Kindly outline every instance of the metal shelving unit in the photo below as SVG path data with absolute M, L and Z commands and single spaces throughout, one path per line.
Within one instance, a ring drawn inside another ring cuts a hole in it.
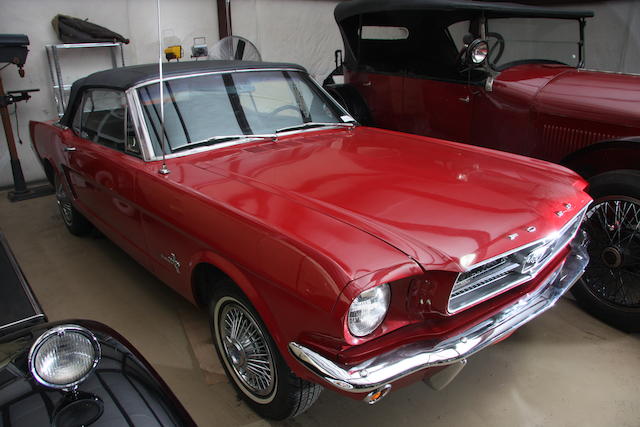
M 102 42 L 98 43 L 84 43 L 64 44 L 46 45 L 45 48 L 47 55 L 54 96 L 59 117 L 63 115 L 66 107 L 69 93 L 71 88 L 71 84 L 65 84 L 63 80 L 59 50 L 66 49 L 108 48 L 111 58 L 113 68 L 125 65 L 123 50 L 123 44 L 118 42 Z M 118 58 L 121 62 L 118 66 Z

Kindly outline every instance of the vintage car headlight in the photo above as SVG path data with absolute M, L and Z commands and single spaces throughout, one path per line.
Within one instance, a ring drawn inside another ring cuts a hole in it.
M 390 292 L 389 285 L 386 283 L 364 291 L 351 303 L 348 314 L 348 328 L 352 335 L 359 337 L 366 336 L 375 330 L 382 322 L 388 310 L 390 299 Z
M 481 64 L 487 58 L 489 51 L 488 44 L 486 41 L 478 39 L 476 40 L 470 45 L 469 50 L 470 59 L 473 64 Z
M 61 325 L 48 330 L 37 339 L 30 349 L 28 360 L 30 372 L 38 382 L 48 387 L 59 389 L 72 388 L 85 380 L 95 367 L 101 356 L 100 346 L 95 336 L 88 329 L 75 325 Z

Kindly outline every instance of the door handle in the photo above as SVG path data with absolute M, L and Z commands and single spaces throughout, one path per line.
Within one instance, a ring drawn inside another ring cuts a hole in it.
M 66 146 L 63 149 L 63 151 L 68 152 L 73 152 L 77 150 L 76 147 Z
M 460 98 L 459 97 L 459 101 L 466 103 L 469 103 L 470 101 L 470 97 L 468 96 Z
M 372 85 L 373 84 L 369 81 L 362 83 L 362 85 L 367 87 Z

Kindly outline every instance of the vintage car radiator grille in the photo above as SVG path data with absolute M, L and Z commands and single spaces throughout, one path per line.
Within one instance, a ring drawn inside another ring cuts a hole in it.
M 453 286 L 448 305 L 448 312 L 454 313 L 459 311 L 511 288 L 528 281 L 537 275 L 575 236 L 578 230 L 586 209 L 577 215 L 557 233 L 494 259 L 486 261 L 466 272 L 459 274 Z
M 542 158 L 559 159 L 563 158 L 569 154 L 596 142 L 613 139 L 617 137 L 616 135 L 590 131 L 582 129 L 549 124 L 543 125 L 543 142 L 544 152 L 540 155 Z

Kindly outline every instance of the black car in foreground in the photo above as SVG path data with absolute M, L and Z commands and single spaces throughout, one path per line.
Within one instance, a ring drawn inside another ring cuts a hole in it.
M 35 298 L 2 233 L 0 233 L 0 397 L 0 426 L 51 426 L 61 427 L 84 426 L 188 426 L 196 424 L 166 384 L 144 358 L 119 334 L 105 325 L 94 321 L 76 320 L 49 322 Z

